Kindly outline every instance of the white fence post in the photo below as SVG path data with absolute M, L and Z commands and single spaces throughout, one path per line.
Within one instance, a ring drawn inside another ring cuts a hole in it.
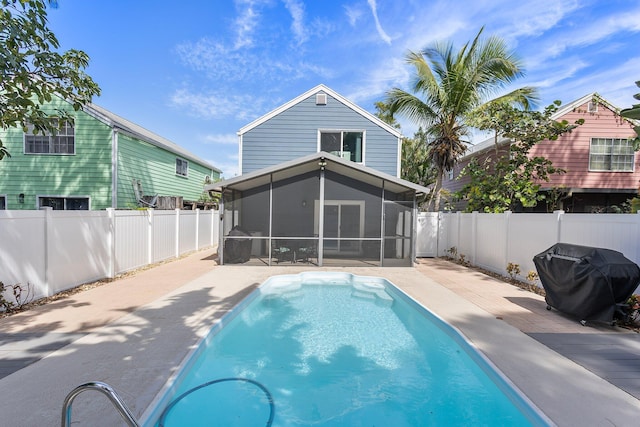
M 175 256 L 177 259 L 180 255 L 180 211 L 179 209 L 175 209 L 176 218 L 175 223 Z
M 470 261 L 472 265 L 477 265 L 477 244 L 478 232 L 477 228 L 478 218 L 478 212 L 473 210 L 472 214 L 471 235 L 472 233 L 471 240 L 471 252 Z
M 109 258 L 108 263 L 109 263 L 108 272 L 108 278 L 111 279 L 115 278 L 116 272 L 116 233 L 115 226 L 116 228 L 115 212 L 115 208 L 106 208 L 109 224 L 107 240 Z
M 153 263 L 154 236 L 154 209 L 147 209 L 148 221 L 148 232 L 147 253 L 147 264 L 150 265 Z
M 504 224 L 505 234 L 504 249 L 503 266 L 507 266 L 509 262 L 509 256 L 510 244 L 509 246 L 510 238 L 509 232 L 510 228 L 510 224 L 509 223 L 512 211 L 505 211 L 503 215 L 504 215 Z
M 44 220 L 44 243 L 43 247 L 44 251 L 43 258 L 44 256 L 44 291 L 46 296 L 50 296 L 51 284 L 51 275 L 49 254 L 51 254 L 53 250 L 52 239 L 53 230 L 51 214 L 54 208 L 49 207 L 42 207 L 40 209 L 45 211 Z
M 556 242 L 562 242 L 562 222 L 563 216 L 565 212 L 562 210 L 558 210 L 553 212 L 556 216 Z
M 461 222 L 462 214 L 459 210 L 456 214 L 456 231 L 457 229 L 456 236 L 456 243 L 455 247 L 456 247 L 458 251 L 460 251 L 461 237 Z
M 199 236 L 200 216 L 200 209 L 196 209 L 196 213 L 195 230 L 195 249 L 198 250 L 199 248 Z

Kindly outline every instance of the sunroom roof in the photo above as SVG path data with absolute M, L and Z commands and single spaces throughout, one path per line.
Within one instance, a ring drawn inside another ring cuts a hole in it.
M 430 190 L 426 187 L 413 183 L 339 157 L 326 152 L 319 152 L 313 154 L 229 179 L 204 186 L 206 191 L 215 191 L 220 192 L 226 188 L 243 191 L 267 184 L 271 181 L 271 175 L 273 175 L 273 181 L 289 178 L 308 172 L 320 169 L 323 162 L 325 170 L 332 171 L 368 184 L 380 187 L 384 184 L 385 189 L 397 193 L 412 190 L 419 194 L 428 194 Z

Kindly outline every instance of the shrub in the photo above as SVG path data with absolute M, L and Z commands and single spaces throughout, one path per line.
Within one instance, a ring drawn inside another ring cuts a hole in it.
M 23 285 L 19 284 L 11 285 L 6 285 L 2 282 L 0 282 L 0 312 L 11 312 L 19 310 L 33 299 L 33 292 L 31 284 Z M 13 297 L 13 301 L 8 300 L 5 296 L 5 294 L 9 289 Z
M 519 264 L 509 262 L 506 268 L 506 270 L 509 275 L 512 282 L 514 283 L 517 281 L 517 277 L 520 273 L 521 272 Z

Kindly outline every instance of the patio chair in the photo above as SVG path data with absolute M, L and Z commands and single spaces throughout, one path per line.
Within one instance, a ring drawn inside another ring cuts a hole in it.
M 285 240 L 272 240 L 272 257 L 276 258 L 277 263 L 288 261 L 295 262 L 295 251 L 290 242 Z
M 310 241 L 306 242 L 297 249 L 296 254 L 296 261 L 310 263 L 312 258 L 318 258 L 317 251 L 317 243 L 315 239 Z
M 133 183 L 132 181 L 135 197 L 139 207 L 143 207 L 156 208 L 157 204 L 158 195 L 150 196 L 145 197 L 142 189 L 142 185 L 140 181 L 141 180 L 133 179 Z

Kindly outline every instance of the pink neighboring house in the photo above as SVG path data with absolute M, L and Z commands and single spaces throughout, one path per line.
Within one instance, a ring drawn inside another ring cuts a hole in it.
M 530 153 L 533 156 L 542 156 L 551 160 L 555 166 L 566 170 L 565 174 L 552 176 L 551 182 L 541 182 L 541 191 L 548 191 L 555 187 L 561 187 L 566 196 L 557 207 L 569 212 L 579 213 L 612 212 L 623 203 L 638 194 L 640 183 L 640 154 L 634 152 L 629 139 L 636 136 L 631 122 L 618 114 L 620 110 L 594 93 L 563 106 L 552 116 L 557 121 L 566 120 L 571 123 L 584 118 L 584 124 L 554 141 L 543 141 L 537 144 Z M 445 175 L 442 187 L 452 192 L 459 190 L 469 179 L 456 179 L 462 169 L 474 156 L 482 160 L 488 157 L 495 157 L 495 148 L 494 137 L 471 147 L 470 151 L 458 164 L 452 173 Z M 526 210 L 531 211 L 547 212 L 548 206 L 539 204 L 536 208 Z M 500 144 L 500 152 L 505 153 L 509 141 L 505 139 Z

